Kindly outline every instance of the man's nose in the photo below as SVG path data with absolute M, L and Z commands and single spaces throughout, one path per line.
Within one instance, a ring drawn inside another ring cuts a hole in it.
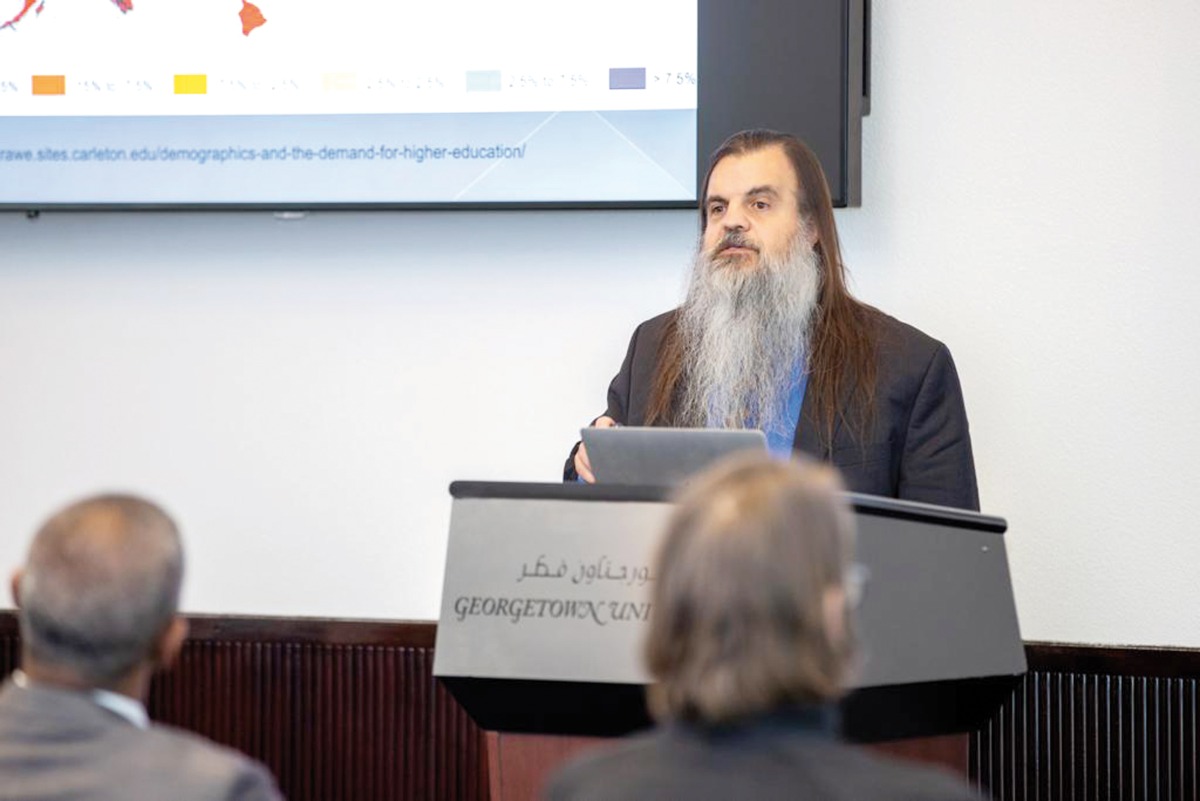
M 748 228 L 748 219 L 742 210 L 730 208 L 726 213 L 721 223 L 728 232 L 733 230 L 744 231 Z

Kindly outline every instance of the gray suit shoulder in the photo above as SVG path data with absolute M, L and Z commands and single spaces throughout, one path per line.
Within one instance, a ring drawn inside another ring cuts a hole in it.
M 42 687 L 20 688 L 9 682 L 0 689 L 0 801 L 141 801 L 145 799 L 169 799 L 173 801 L 280 801 L 280 794 L 266 768 L 234 750 L 213 743 L 194 734 L 164 726 L 139 728 L 115 713 L 96 704 L 84 693 Z
M 142 733 L 141 741 L 129 756 L 131 772 L 142 775 L 150 782 L 157 782 L 160 778 L 176 789 L 171 795 L 178 801 L 189 801 L 193 798 L 226 801 L 276 801 L 282 798 L 269 771 L 261 764 L 233 749 L 217 744 L 190 732 L 163 725 L 155 725 Z

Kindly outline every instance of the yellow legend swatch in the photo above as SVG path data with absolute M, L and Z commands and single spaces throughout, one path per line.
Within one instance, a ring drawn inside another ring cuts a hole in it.
M 357 76 L 353 73 L 326 73 L 322 75 L 322 87 L 325 92 L 342 92 L 355 91 L 357 84 Z
M 207 93 L 207 76 L 204 74 L 176 74 L 174 77 L 174 93 L 178 95 L 203 95 Z
M 34 75 L 32 78 L 32 95 L 66 95 L 65 76 L 59 75 Z

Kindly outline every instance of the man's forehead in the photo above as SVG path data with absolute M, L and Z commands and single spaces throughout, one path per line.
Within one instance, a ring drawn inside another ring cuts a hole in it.
M 726 156 L 715 165 L 708 184 L 708 196 L 735 197 L 760 188 L 769 188 L 781 194 L 798 191 L 799 187 L 794 168 L 781 145 L 772 145 L 755 151 Z

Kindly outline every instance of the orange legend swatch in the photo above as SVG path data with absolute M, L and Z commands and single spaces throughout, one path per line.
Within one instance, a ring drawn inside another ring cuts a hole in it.
M 66 95 L 65 76 L 61 75 L 36 75 L 32 77 L 32 95 Z
M 174 76 L 174 93 L 178 95 L 182 94 L 191 95 L 203 95 L 207 93 L 207 76 L 204 74 L 178 74 Z

